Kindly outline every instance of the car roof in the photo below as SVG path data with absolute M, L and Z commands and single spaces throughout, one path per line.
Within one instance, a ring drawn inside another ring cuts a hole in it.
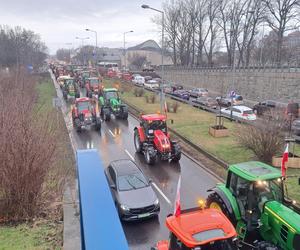
M 88 97 L 82 97 L 80 98 L 76 98 L 76 103 L 81 102 L 91 101 L 90 100 Z
M 252 109 L 246 106 L 240 105 L 234 105 L 233 107 L 238 109 L 242 111 L 252 110 Z
M 178 216 L 173 215 L 166 218 L 166 224 L 170 231 L 174 233 L 187 247 L 193 247 L 206 244 L 213 241 L 218 240 L 222 240 L 235 237 L 237 234 L 234 227 L 231 223 L 222 212 L 216 209 L 210 208 L 201 210 L 200 208 L 193 211 L 184 211 Z M 224 235 L 220 237 L 216 237 L 207 239 L 201 241 L 192 236 L 196 235 L 195 234 L 207 231 L 214 229 L 222 229 Z
M 138 167 L 132 160 L 126 159 L 120 159 L 122 160 L 117 160 L 110 163 L 110 164 L 115 171 L 118 176 L 126 175 L 132 173 L 141 172 L 141 171 Z
M 249 161 L 251 162 L 246 162 L 242 163 L 234 164 L 229 167 L 229 170 L 237 174 L 243 178 L 250 181 L 265 180 L 279 178 L 281 177 L 281 172 L 277 169 L 271 166 L 261 162 L 257 161 Z

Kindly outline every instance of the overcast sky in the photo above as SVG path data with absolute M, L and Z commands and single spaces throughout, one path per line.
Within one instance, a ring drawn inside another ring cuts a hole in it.
M 85 31 L 86 27 L 98 31 L 98 46 L 115 47 L 123 47 L 123 32 L 133 29 L 134 33 L 126 34 L 126 46 L 132 46 L 149 39 L 153 39 L 159 41 L 158 27 L 150 20 L 159 13 L 139 7 L 143 4 L 147 4 L 154 8 L 161 9 L 163 0 L 66 0 L 0 0 L 0 24 L 5 24 L 11 26 L 21 26 L 41 35 L 41 39 L 46 43 L 52 54 L 60 47 L 77 47 L 82 43 L 74 37 L 90 37 L 90 39 L 85 41 L 85 44 L 95 45 L 95 34 Z M 67 45 L 64 43 L 72 43 L 72 45 Z

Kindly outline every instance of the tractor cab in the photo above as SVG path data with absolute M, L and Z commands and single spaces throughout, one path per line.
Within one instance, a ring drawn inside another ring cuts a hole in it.
M 86 83 L 85 88 L 86 86 L 86 96 L 91 98 L 93 94 L 100 94 L 101 89 L 102 90 L 101 86 L 101 82 L 99 78 L 97 77 L 90 77 L 86 79 Z
M 153 137 L 154 135 L 154 131 L 160 130 L 161 131 L 165 134 L 167 134 L 167 130 L 166 117 L 165 115 L 155 114 L 150 114 L 148 115 L 142 115 L 141 117 L 141 121 L 140 126 L 143 127 L 145 133 L 147 137 Z
M 299 237 L 300 233 L 300 214 L 293 206 L 292 202 L 288 202 L 284 195 L 284 180 L 279 170 L 261 162 L 253 161 L 242 163 L 234 164 L 229 167 L 226 184 L 219 184 L 214 188 L 207 191 L 214 191 L 208 196 L 207 203 L 208 208 L 215 208 L 221 210 L 230 220 L 236 227 L 237 232 L 240 239 L 254 245 L 258 249 L 263 246 L 274 247 L 269 249 L 300 249 Z
M 80 99 L 76 99 L 75 105 L 76 105 L 77 110 L 79 114 L 83 114 L 92 113 L 94 110 L 94 108 L 89 98 L 78 98 Z
M 158 242 L 152 250 L 214 250 L 218 249 L 223 250 L 232 250 L 237 249 L 236 242 L 236 238 L 237 234 L 234 227 L 222 212 L 216 209 L 208 209 L 192 208 L 194 209 L 183 210 L 179 216 L 172 215 L 166 218 L 166 225 L 170 232 L 169 240 L 165 240 Z

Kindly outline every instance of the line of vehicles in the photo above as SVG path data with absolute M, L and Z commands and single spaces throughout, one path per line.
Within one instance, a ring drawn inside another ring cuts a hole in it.
M 162 250 L 202 250 L 219 249 L 230 250 L 234 249 L 287 250 L 300 250 L 300 209 L 286 195 L 285 183 L 286 179 L 282 176 L 280 171 L 264 163 L 254 161 L 230 165 L 225 184 L 218 184 L 207 191 L 209 194 L 206 202 L 202 201 L 201 206 L 183 211 L 179 216 L 171 215 L 166 218 L 166 225 L 170 232 L 170 239 L 160 241 L 151 249 Z M 110 163 L 104 171 L 121 220 L 130 221 L 141 220 L 157 216 L 160 211 L 160 203 L 151 185 L 151 181 L 133 161 L 121 159 Z M 171 140 L 166 123 L 167 117 L 161 114 L 146 114 L 141 116 L 140 125 L 134 128 L 134 135 L 133 142 L 137 153 L 143 154 L 147 164 L 154 165 L 158 159 L 178 162 L 181 157 L 181 149 L 178 142 Z M 104 111 L 114 105 L 120 108 L 114 111 L 117 117 L 122 108 L 116 89 L 105 89 L 102 85 L 99 89 L 97 98 L 89 97 L 76 98 L 75 104 L 74 115 L 80 122 L 91 117 L 90 122 L 95 121 L 96 126 L 101 124 L 101 120 L 107 120 L 108 113 Z M 86 116 L 88 109 L 92 116 Z M 52 67 L 54 74 L 57 67 Z

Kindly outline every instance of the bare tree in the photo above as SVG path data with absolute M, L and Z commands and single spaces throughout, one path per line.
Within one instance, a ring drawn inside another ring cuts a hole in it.
M 282 61 L 282 54 L 283 40 L 285 32 L 296 29 L 300 25 L 297 19 L 297 15 L 299 15 L 299 8 L 300 0 L 263 0 L 263 4 L 264 3 L 268 12 L 266 16 L 266 21 L 277 37 L 276 42 L 276 62 L 279 66 Z
M 131 62 L 129 63 L 138 69 L 141 69 L 143 65 L 147 62 L 147 57 L 143 55 L 140 55 L 136 53 L 128 57 L 128 61 Z

